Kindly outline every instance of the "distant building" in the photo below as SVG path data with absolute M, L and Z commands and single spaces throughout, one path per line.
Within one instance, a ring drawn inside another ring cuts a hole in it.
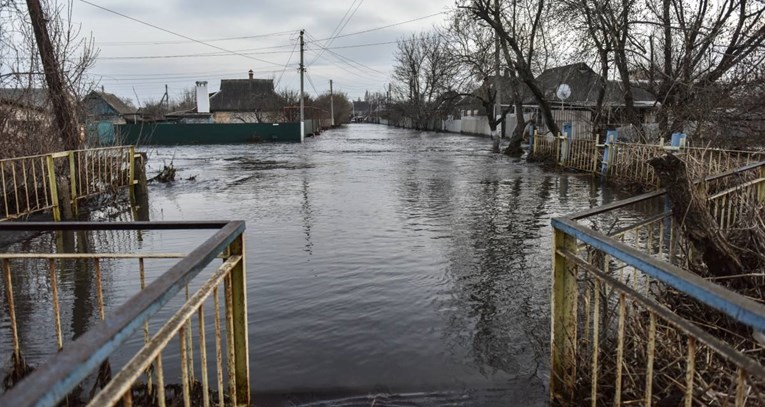
M 277 122 L 281 114 L 280 98 L 274 90 L 274 84 L 272 79 L 253 79 L 253 73 L 250 69 L 248 79 L 225 79 L 221 80 L 220 90 L 211 96 L 209 100 L 209 108 L 215 123 L 254 123 Z
M 597 106 L 597 99 L 601 84 L 601 76 L 584 63 L 576 63 L 546 70 L 536 78 L 544 97 L 550 104 L 555 121 L 563 132 L 571 132 L 573 137 L 588 136 L 592 134 L 593 108 Z M 607 80 L 606 85 L 606 90 L 602 107 L 606 110 L 606 125 L 613 128 L 624 126 L 623 111 L 625 106 L 624 95 L 624 89 L 621 81 Z M 636 83 L 631 88 L 636 113 L 643 123 L 650 125 L 655 122 L 654 112 L 657 101 L 653 95 Z M 523 105 L 532 108 L 538 107 L 537 101 L 524 85 L 523 98 Z M 565 83 L 570 93 L 564 100 L 559 99 L 556 92 Z M 536 113 L 537 123 L 543 132 L 547 128 L 540 113 Z
M 47 93 L 44 89 L 30 88 L 25 89 L 9 88 L 0 88 L 0 158 L 13 157 L 19 152 L 18 148 L 26 144 L 25 140 L 46 131 L 52 119 L 48 105 Z
M 115 143 L 116 139 L 115 126 L 120 124 L 133 123 L 139 120 L 139 114 L 136 108 L 127 104 L 116 95 L 102 91 L 92 91 L 83 99 L 83 103 L 85 111 L 85 128 L 88 139 L 91 143 L 102 144 L 106 145 Z

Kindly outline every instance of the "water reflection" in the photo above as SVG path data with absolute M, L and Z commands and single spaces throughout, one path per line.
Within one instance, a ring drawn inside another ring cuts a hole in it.
M 409 131 L 371 125 L 356 125 L 330 132 L 300 145 L 269 144 L 158 149 L 154 162 L 172 159 L 181 179 L 197 176 L 196 181 L 181 181 L 171 186 L 155 185 L 150 188 L 151 202 L 132 212 L 134 219 L 183 220 L 244 219 L 247 223 L 251 365 L 256 402 L 264 400 L 283 406 L 286 400 L 310 400 L 360 396 L 380 392 L 406 394 L 389 400 L 460 398 L 457 404 L 506 405 L 507 396 L 526 401 L 529 406 L 545 404 L 544 373 L 549 322 L 550 217 L 597 205 L 610 198 L 609 192 L 585 177 L 543 172 L 540 168 L 489 153 L 490 139 Z M 197 243 L 198 233 L 188 231 L 171 245 L 163 234 L 93 235 L 65 237 L 63 251 L 95 250 L 111 243 L 125 250 L 167 251 L 170 246 Z M 85 263 L 68 265 L 67 295 L 67 336 L 79 336 L 98 317 L 94 284 L 82 278 Z M 136 280 L 125 275 L 126 266 L 108 264 L 105 298 L 109 305 L 118 303 Z M 39 312 L 31 301 L 25 303 L 26 324 Z M 30 281 L 19 281 L 28 293 L 34 292 Z

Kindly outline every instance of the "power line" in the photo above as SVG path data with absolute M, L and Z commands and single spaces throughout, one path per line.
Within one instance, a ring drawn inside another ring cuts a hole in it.
M 123 42 L 115 41 L 95 42 L 99 46 L 118 46 L 141 45 L 170 45 L 181 44 L 194 41 L 187 40 L 183 41 L 127 41 Z M 290 31 L 286 31 L 262 34 L 247 36 L 217 38 L 204 40 L 206 42 L 216 42 L 249 39 L 288 35 L 294 33 L 294 30 Z
M 225 52 L 244 57 L 250 59 L 269 64 L 282 66 L 281 65 L 268 61 L 233 51 L 184 35 L 135 18 L 127 15 L 90 2 L 86 0 L 78 0 L 84 3 L 108 12 L 128 19 L 153 28 L 188 40 L 194 42 Z
M 280 74 L 278 79 L 274 87 L 276 89 L 280 83 L 283 76 L 288 67 L 292 57 L 293 56 L 298 44 L 298 41 L 296 41 L 291 53 L 284 67 L 284 68 Z
M 309 83 L 317 96 L 317 97 L 320 95 L 313 83 L 313 82 L 310 75 L 306 71 L 306 78 L 307 78 Z
M 221 57 L 230 56 L 230 53 L 210 52 L 212 53 L 202 53 L 180 54 L 170 55 L 128 56 L 115 56 L 99 57 L 100 60 L 127 60 L 150 59 L 164 59 L 183 58 L 206 57 Z M 259 49 L 272 49 L 276 47 L 269 47 L 250 49 L 243 49 L 234 51 L 247 55 L 281 54 L 289 53 L 292 55 L 295 49 L 293 44 L 292 51 L 247 52 L 249 51 Z M 385 42 L 360 44 L 356 44 L 327 48 L 321 48 L 328 50 L 339 49 L 358 48 L 383 45 L 395 44 L 398 41 L 391 41 Z
M 364 0 L 360 0 L 354 10 L 353 8 L 357 1 L 358 0 L 354 0 L 353 2 L 343 17 L 338 23 L 335 29 L 330 35 L 329 39 L 325 42 L 323 48 L 329 47 L 332 43 L 347 25 L 352 18 L 358 10 L 361 5 L 363 4 Z M 318 59 L 324 51 L 322 50 L 308 65 L 313 65 Z M 348 16 L 351 9 L 354 11 Z
M 340 35 L 335 36 L 335 38 L 344 38 L 350 36 L 358 35 L 376 31 L 385 29 L 426 19 L 436 16 L 445 14 L 449 13 L 446 11 L 436 13 L 416 18 L 375 28 L 360 31 L 346 34 Z M 323 39 L 319 39 L 314 41 L 324 41 L 330 38 L 325 38 Z

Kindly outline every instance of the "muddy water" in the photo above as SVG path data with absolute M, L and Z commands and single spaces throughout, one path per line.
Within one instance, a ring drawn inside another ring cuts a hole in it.
M 255 402 L 278 405 L 290 402 L 338 405 L 369 405 L 373 399 L 389 405 L 541 405 L 546 403 L 549 316 L 550 218 L 613 200 L 612 194 L 588 177 L 546 172 L 535 165 L 490 153 L 490 139 L 440 134 L 358 124 L 327 132 L 302 144 L 283 144 L 173 147 L 150 150 L 150 173 L 171 160 L 183 179 L 170 186 L 150 186 L 150 220 L 244 219 L 246 224 L 251 366 Z M 191 232 L 168 234 L 149 233 L 139 238 L 143 249 L 187 248 L 199 243 L 207 235 Z M 135 280 L 114 272 L 106 288 L 113 304 L 126 295 L 123 286 L 133 286 Z

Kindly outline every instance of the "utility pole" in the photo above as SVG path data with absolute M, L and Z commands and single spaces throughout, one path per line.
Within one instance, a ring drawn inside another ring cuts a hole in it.
M 334 108 L 333 97 L 333 81 L 334 80 L 330 79 L 330 105 L 331 123 L 331 127 L 335 126 Z
M 78 125 L 70 96 L 65 86 L 61 67 L 56 57 L 50 38 L 40 0 L 28 0 L 26 1 L 35 38 L 44 70 L 46 83 L 49 91 L 49 97 L 52 103 L 54 112 L 55 126 L 58 130 L 59 136 L 64 143 L 64 149 L 77 149 L 80 144 Z
M 497 116 L 500 116 L 502 111 L 501 102 L 501 84 L 500 61 L 500 39 L 498 34 L 495 30 L 495 109 L 493 121 L 497 121 Z M 501 134 L 495 126 L 493 145 L 494 152 L 499 152 Z M 494 0 L 494 6 L 499 14 L 499 0 Z M 501 123 L 497 123 L 498 127 Z
M 300 64 L 299 68 L 300 74 L 300 141 L 303 142 L 305 137 L 304 108 L 304 75 L 305 71 L 304 60 L 304 30 L 300 30 Z
M 169 85 L 165 84 L 165 91 L 166 105 L 166 109 L 169 113 L 170 111 L 170 106 L 169 97 L 168 86 Z

